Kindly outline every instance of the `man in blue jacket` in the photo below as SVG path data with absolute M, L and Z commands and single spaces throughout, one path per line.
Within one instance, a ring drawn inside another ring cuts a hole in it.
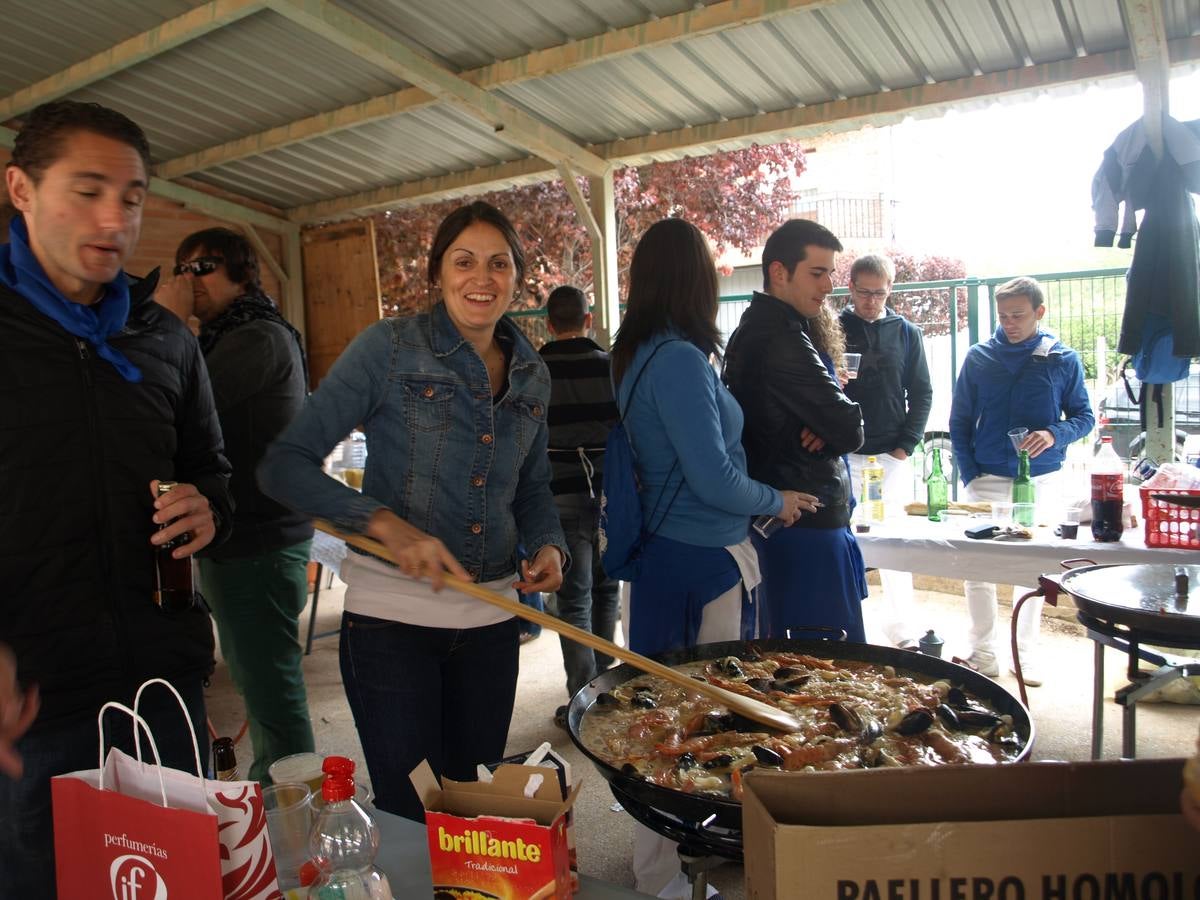
M 1030 469 L 1039 497 L 1044 501 L 1054 497 L 1052 485 L 1063 463 L 1068 445 L 1089 433 L 1095 423 L 1078 354 L 1038 326 L 1046 311 L 1041 286 L 1034 279 L 1021 276 L 998 287 L 995 296 L 999 325 L 991 338 L 969 349 L 956 384 L 950 419 L 951 441 L 968 501 L 1009 501 L 1019 458 L 1007 432 L 1024 426 L 1029 432 L 1020 448 L 1029 452 Z M 999 674 L 996 652 L 996 594 L 994 585 L 967 581 L 964 586 L 971 620 L 969 662 L 991 678 Z M 1027 601 L 1018 630 L 1018 643 L 1025 683 L 1035 687 L 1043 682 L 1034 654 L 1041 613 L 1041 598 Z M 1028 590 L 1017 587 L 1015 597 Z

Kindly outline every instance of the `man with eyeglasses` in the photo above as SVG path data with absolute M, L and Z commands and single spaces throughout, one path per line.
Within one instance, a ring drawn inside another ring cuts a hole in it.
M 957 378 L 950 416 L 952 448 L 968 501 L 1011 501 L 1019 450 L 1028 451 L 1031 473 L 1039 498 L 1055 499 L 1055 479 L 1064 461 L 1067 447 L 1093 430 L 1094 417 L 1084 382 L 1084 371 L 1079 354 L 1039 327 L 1046 310 L 1041 286 L 1034 278 L 1018 277 L 997 287 L 994 295 L 999 324 L 991 337 L 969 349 Z M 997 602 L 994 584 L 966 581 L 964 585 L 970 619 L 968 663 L 990 678 L 999 675 L 996 628 Z M 1043 683 L 1044 673 L 1035 655 L 1043 599 L 1033 598 L 1023 606 L 1016 636 L 1025 684 L 1035 687 Z M 1021 427 L 1028 431 L 1019 448 L 1013 446 L 1009 431 Z M 1014 586 L 1014 598 L 1028 592 L 1028 588 Z
M 96 715 L 105 700 L 132 703 L 139 684 L 160 675 L 179 690 L 196 733 L 205 735 L 203 683 L 213 668 L 213 635 L 208 613 L 194 602 L 179 610 L 155 605 L 155 547 L 188 532 L 192 539 L 171 553 L 181 559 L 222 541 L 229 529 L 228 472 L 205 367 L 195 340 L 175 318 L 151 301 L 156 275 L 138 281 L 122 268 L 137 244 L 149 179 L 150 150 L 142 129 L 120 113 L 95 104 L 58 101 L 37 107 L 25 117 L 5 172 L 8 198 L 17 211 L 0 254 L 0 618 L 0 897 L 43 898 L 56 895 L 50 779 L 55 775 L 96 767 L 99 750 Z M 141 705 L 165 765 L 194 771 L 194 748 L 175 699 L 162 687 L 148 689 Z M 123 716 L 108 716 L 108 741 L 133 753 L 131 725 Z M 168 494 L 155 496 L 159 480 L 178 483 Z
M 199 561 L 200 587 L 213 612 L 223 655 L 235 685 L 244 698 L 255 756 L 247 774 L 254 780 L 266 780 L 268 767 L 280 757 L 315 749 L 303 674 L 298 619 L 307 601 L 307 568 L 313 532 L 312 522 L 261 493 L 254 475 L 268 445 L 299 411 L 307 394 L 308 377 L 301 337 L 261 287 L 258 257 L 246 237 L 227 228 L 212 228 L 186 236 L 176 251 L 175 277 L 160 288 L 155 298 L 195 328 L 209 371 L 227 454 L 233 466 L 231 490 L 235 503 L 232 534 L 225 544 Z
M 913 471 L 908 459 L 923 435 L 933 400 L 921 329 L 886 306 L 894 278 L 894 264 L 886 257 L 871 255 L 856 258 L 850 270 L 850 302 L 840 315 L 848 352 L 862 354 L 857 377 L 846 381 L 845 394 L 862 408 L 865 438 L 863 446 L 849 458 L 854 489 L 861 494 L 862 470 L 872 455 L 884 471 L 882 494 L 886 505 L 899 508 L 912 499 Z M 881 626 L 887 639 L 901 648 L 915 649 L 918 631 L 913 620 L 913 580 L 910 572 L 879 570 L 885 610 Z

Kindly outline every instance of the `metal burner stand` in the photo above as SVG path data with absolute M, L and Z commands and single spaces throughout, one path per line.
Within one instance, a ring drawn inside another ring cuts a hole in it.
M 691 888 L 692 900 L 705 900 L 708 886 L 708 872 L 729 860 L 741 862 L 743 858 L 742 831 L 712 825 L 716 817 L 712 815 L 699 822 L 689 822 L 636 800 L 620 788 L 615 780 L 609 785 L 614 796 L 628 814 L 643 825 L 677 843 L 682 871 Z
M 1122 708 L 1122 758 L 1136 758 L 1136 703 L 1178 678 L 1200 675 L 1200 663 L 1147 649 L 1146 645 L 1185 649 L 1200 649 L 1200 617 L 1187 601 L 1192 582 L 1200 583 L 1200 565 L 1096 565 L 1093 560 L 1073 559 L 1062 562 L 1065 573 L 1040 575 L 1038 590 L 1023 597 L 1013 611 L 1013 650 L 1016 661 L 1016 620 L 1019 607 L 1027 598 L 1041 593 L 1051 605 L 1057 605 L 1058 593 L 1067 593 L 1075 600 L 1078 621 L 1086 628 L 1088 638 L 1094 642 L 1091 758 L 1100 759 L 1103 748 L 1104 674 L 1104 648 L 1111 647 L 1127 654 L 1127 685 L 1115 691 L 1114 701 Z M 1142 659 L 1153 664 L 1157 668 L 1148 671 L 1141 668 Z M 1024 682 L 1020 686 L 1024 698 Z

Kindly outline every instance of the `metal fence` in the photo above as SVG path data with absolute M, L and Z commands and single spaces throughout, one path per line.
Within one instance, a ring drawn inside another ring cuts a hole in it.
M 970 345 L 990 336 L 996 324 L 995 290 L 1011 276 L 894 284 L 888 305 L 921 327 L 934 390 L 934 400 L 927 428 L 947 450 L 950 442 L 939 438 L 948 432 L 950 404 L 960 363 Z M 1115 385 L 1119 362 L 1115 349 L 1124 305 L 1126 268 L 1035 274 L 1044 291 L 1047 310 L 1042 326 L 1080 353 L 1093 403 L 1097 404 L 1118 389 Z M 727 340 L 751 301 L 751 293 L 722 296 L 718 313 L 718 326 Z M 525 310 L 509 314 L 538 347 L 548 339 L 544 310 Z M 848 290 L 840 287 L 831 295 L 839 311 L 848 301 Z

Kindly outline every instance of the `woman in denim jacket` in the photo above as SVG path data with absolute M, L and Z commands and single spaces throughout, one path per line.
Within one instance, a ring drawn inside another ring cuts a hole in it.
M 518 666 L 518 620 L 482 601 L 439 590 L 445 572 L 499 591 L 555 591 L 568 557 L 550 489 L 546 411 L 551 389 L 547 368 L 522 333 L 503 315 L 521 285 L 526 261 L 518 237 L 503 213 L 478 201 L 449 214 L 438 229 L 430 253 L 428 278 L 437 301 L 428 313 L 377 322 L 354 340 L 268 453 L 258 471 L 265 492 L 310 515 L 327 518 L 349 533 L 364 533 L 384 543 L 400 563 L 398 568 L 366 554 L 351 552 L 342 570 L 347 588 L 340 646 L 341 673 L 380 809 L 422 821 L 422 805 L 409 781 L 409 772 L 425 758 L 437 773 L 458 780 L 473 780 L 477 764 L 502 758 L 515 696 Z M 323 458 L 359 423 L 366 433 L 368 450 L 361 494 L 322 473 Z M 518 571 L 517 543 L 531 552 Z

